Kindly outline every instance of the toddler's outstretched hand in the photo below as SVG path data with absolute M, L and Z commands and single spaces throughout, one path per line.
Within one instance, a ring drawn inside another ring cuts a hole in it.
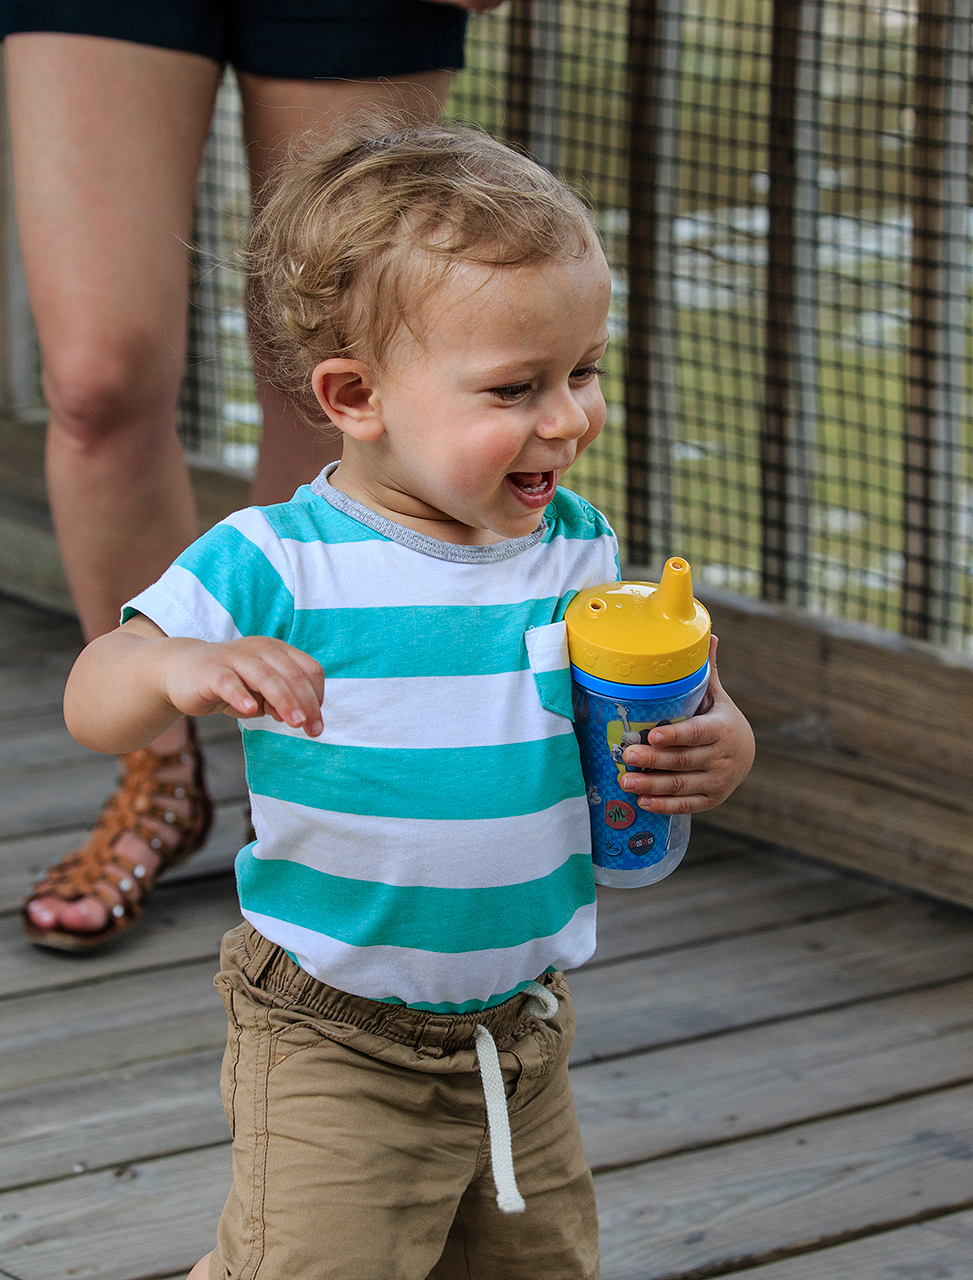
M 280 640 L 253 636 L 220 643 L 165 635 L 150 619 L 138 614 L 122 626 L 93 640 L 80 655 L 69 677 L 63 707 L 68 728 L 76 739 L 94 750 L 116 754 L 137 750 L 149 743 L 182 715 L 203 715 L 222 711 L 241 719 L 268 715 L 313 737 L 322 732 L 321 704 L 324 692 L 324 671 L 315 659 Z
M 717 638 L 713 637 L 710 644 L 711 677 L 699 712 L 690 719 L 650 730 L 648 744 L 627 747 L 622 755 L 624 763 L 653 772 L 625 774 L 620 781 L 622 788 L 637 798 L 641 808 L 661 814 L 689 814 L 710 810 L 726 799 L 749 772 L 754 758 L 754 737 L 747 720 L 726 693 L 720 682 L 715 661 Z
M 305 731 L 311 738 L 323 732 L 320 708 L 324 692 L 324 673 L 318 661 L 279 639 L 255 636 L 222 643 L 188 641 L 174 645 L 167 658 L 162 683 L 164 695 L 181 712 L 195 716 L 222 712 L 241 719 L 268 715 L 277 721 Z

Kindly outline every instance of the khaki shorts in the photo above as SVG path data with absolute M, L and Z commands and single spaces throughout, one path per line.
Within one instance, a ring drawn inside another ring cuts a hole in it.
M 477 1015 L 439 1016 L 348 995 L 311 978 L 247 924 L 226 934 L 217 984 L 229 1014 L 229 1035 L 222 1076 L 223 1099 L 233 1135 L 233 1184 L 220 1224 L 209 1280 L 563 1280 L 592 1280 L 599 1274 L 593 1181 L 584 1160 L 567 1074 L 567 1058 L 573 1036 L 573 1011 L 567 987 L 560 974 L 542 979 L 559 1000 L 559 1013 L 548 1022 L 526 1013 L 524 995 Z M 482 1087 L 473 1045 L 476 1023 L 485 1024 L 497 1043 L 508 1097 L 515 1171 L 527 1211 L 503 1215 L 496 1205 Z

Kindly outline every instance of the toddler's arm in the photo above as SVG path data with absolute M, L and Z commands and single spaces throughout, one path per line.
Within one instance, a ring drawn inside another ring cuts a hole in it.
M 651 729 L 648 744 L 627 747 L 623 755 L 624 763 L 653 771 L 641 774 L 626 773 L 619 782 L 622 788 L 637 796 L 640 807 L 656 813 L 685 814 L 707 811 L 725 800 L 749 772 L 754 759 L 754 737 L 747 720 L 722 688 L 717 671 L 715 659 L 717 642 L 714 636 L 710 648 L 711 676 L 701 711 L 692 719 Z
M 145 746 L 184 714 L 196 716 L 219 712 L 242 718 L 267 715 L 316 737 L 323 729 L 320 710 L 324 689 L 324 672 L 314 659 L 280 640 L 263 637 L 247 637 L 223 643 L 168 636 L 147 618 L 139 614 L 112 632 L 98 638 L 86 647 L 72 669 L 65 692 L 64 713 L 69 732 L 82 744 L 99 751 L 120 755 Z

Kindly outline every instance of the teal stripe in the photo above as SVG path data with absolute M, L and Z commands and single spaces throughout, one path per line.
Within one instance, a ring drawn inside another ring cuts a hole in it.
M 247 783 L 254 794 L 323 810 L 387 818 L 445 820 L 482 820 L 535 814 L 563 801 L 584 794 L 577 742 L 573 732 L 525 743 L 460 748 L 401 749 L 352 747 L 319 742 L 257 729 L 244 731 Z
M 247 847 L 237 856 L 236 867 L 241 906 L 247 911 L 272 917 L 357 947 L 382 945 L 449 954 L 514 947 L 554 934 L 566 926 L 579 907 L 595 901 L 591 858 L 585 855 L 573 855 L 548 876 L 512 886 L 466 889 L 448 889 L 420 886 L 397 886 L 333 876 L 287 860 L 254 858 Z
M 613 536 L 613 531 L 602 513 L 570 489 L 559 487 L 555 500 L 545 511 L 548 521 L 548 529 L 545 535 L 545 541 L 550 541 L 557 536 L 574 540 L 594 540 L 603 536 Z
M 529 627 L 547 625 L 560 605 L 557 596 L 511 604 L 472 606 L 417 606 L 296 610 L 290 643 L 321 660 L 327 675 L 360 678 L 432 677 L 482 675 L 524 669 L 529 665 L 523 635 Z
M 322 542 L 333 544 L 374 540 L 386 540 L 383 535 L 343 513 L 313 493 L 309 486 L 301 486 L 290 503 L 258 508 L 278 537 L 303 543 Z
M 288 637 L 293 615 L 293 596 L 274 567 L 259 548 L 232 525 L 222 524 L 211 529 L 179 556 L 176 563 L 194 575 L 228 612 L 241 634 Z

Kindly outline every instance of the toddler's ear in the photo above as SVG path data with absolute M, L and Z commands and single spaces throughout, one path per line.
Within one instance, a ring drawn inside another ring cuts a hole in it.
M 331 358 L 318 364 L 312 374 L 312 389 L 319 404 L 333 424 L 343 432 L 359 440 L 368 441 L 378 439 L 385 431 L 381 415 L 381 407 L 374 375 L 363 362 L 344 358 Z

